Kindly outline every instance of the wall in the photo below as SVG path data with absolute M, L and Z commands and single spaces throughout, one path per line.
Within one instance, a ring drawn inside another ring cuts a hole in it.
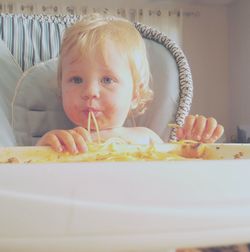
M 192 70 L 194 85 L 194 96 L 191 114 L 202 114 L 206 116 L 212 116 L 216 118 L 218 122 L 224 125 L 227 138 L 230 139 L 229 122 L 229 91 L 228 76 L 229 72 L 228 53 L 229 48 L 228 35 L 228 10 L 226 6 L 209 5 L 205 6 L 187 6 L 182 8 L 185 10 L 192 10 L 201 14 L 197 17 L 184 17 L 183 24 L 183 49 L 189 61 Z
M 231 92 L 230 97 L 230 133 L 235 135 L 236 126 L 242 124 L 246 124 L 250 126 L 250 82 L 249 78 L 250 70 L 250 0 L 238 0 L 230 6 L 229 11 L 230 42 L 229 51 L 230 58 L 229 59 L 230 64 L 229 79 L 229 83 Z

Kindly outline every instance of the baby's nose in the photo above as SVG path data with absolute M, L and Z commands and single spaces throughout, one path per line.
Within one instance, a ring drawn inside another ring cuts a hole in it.
M 91 83 L 89 84 L 84 86 L 83 89 L 82 94 L 82 98 L 85 100 L 96 98 L 99 98 L 100 96 L 100 87 L 98 83 Z

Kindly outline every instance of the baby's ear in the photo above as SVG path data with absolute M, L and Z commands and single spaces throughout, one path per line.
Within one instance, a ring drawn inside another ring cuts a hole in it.
M 131 102 L 131 109 L 134 109 L 138 106 L 140 94 L 140 90 L 142 87 L 142 83 L 138 84 L 135 84 L 135 86 L 132 99 Z
M 135 84 L 134 87 L 133 96 L 132 100 L 138 100 L 139 97 L 141 92 L 141 88 L 143 87 L 143 84 L 141 83 L 137 84 Z

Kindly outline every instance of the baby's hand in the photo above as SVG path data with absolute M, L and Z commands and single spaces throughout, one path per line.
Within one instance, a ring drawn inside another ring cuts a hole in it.
M 36 145 L 41 146 L 51 146 L 53 150 L 57 151 L 58 152 L 67 151 L 73 154 L 75 154 L 84 152 L 88 151 L 87 142 L 91 142 L 91 137 L 88 131 L 85 129 L 81 127 L 76 127 L 76 128 L 69 130 L 53 130 L 48 132 L 38 141 Z
M 224 127 L 221 125 L 217 123 L 216 119 L 212 117 L 208 118 L 205 117 L 201 115 L 197 116 L 190 115 L 186 117 L 183 127 L 179 128 L 178 128 L 176 133 L 179 140 L 193 140 L 206 143 L 212 143 L 218 140 L 222 135 L 224 131 Z

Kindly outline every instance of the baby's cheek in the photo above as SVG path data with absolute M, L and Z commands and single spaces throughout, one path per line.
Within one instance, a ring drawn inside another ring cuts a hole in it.
M 71 121 L 75 123 L 76 117 L 76 110 L 75 105 L 71 103 L 66 99 L 65 99 L 63 103 L 63 105 L 64 111 L 66 115 Z
M 100 101 L 99 105 L 106 115 L 107 116 L 112 114 L 110 113 L 114 113 L 117 109 L 117 107 L 120 101 L 115 101 L 117 100 L 112 97 L 108 98 L 109 97 L 105 97 L 105 100 L 104 98 Z

